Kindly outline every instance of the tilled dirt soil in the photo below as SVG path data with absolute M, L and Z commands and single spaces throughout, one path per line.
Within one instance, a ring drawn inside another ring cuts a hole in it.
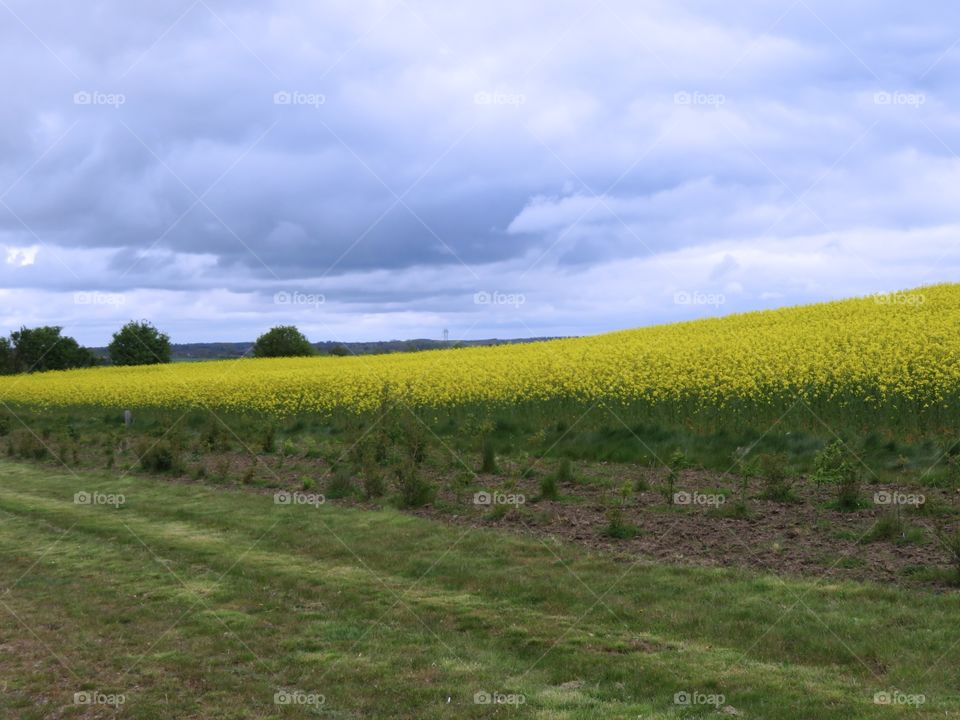
M 863 487 L 863 508 L 849 512 L 831 509 L 834 492 L 800 480 L 794 484 L 795 502 L 783 503 L 759 499 L 763 489 L 757 481 L 748 489 L 748 516 L 727 516 L 737 497 L 737 478 L 703 471 L 683 472 L 673 491 L 714 501 L 719 487 L 732 491 L 722 505 L 668 504 L 661 489 L 665 487 L 663 474 L 646 468 L 607 466 L 603 469 L 617 477 L 616 487 L 643 477 L 651 490 L 632 493 L 622 505 L 620 493 L 588 482 L 560 487 L 561 500 L 536 500 L 540 481 L 514 481 L 515 486 L 499 491 L 505 495 L 523 495 L 525 503 L 494 511 L 495 505 L 475 505 L 473 494 L 440 492 L 436 505 L 416 510 L 415 514 L 462 525 L 495 527 L 538 536 L 551 536 L 613 554 L 627 562 L 650 560 L 676 564 L 749 568 L 777 574 L 949 587 L 950 554 L 937 537 L 936 530 L 956 529 L 960 493 L 928 488 L 899 488 L 877 484 Z M 869 533 L 891 506 L 873 502 L 876 493 L 924 494 L 925 508 L 903 505 L 901 515 L 905 528 L 914 530 L 906 538 L 869 540 Z M 622 508 L 623 520 L 640 531 L 634 538 L 616 539 L 606 536 L 608 509 L 614 504 Z M 498 484 L 498 478 L 479 476 L 489 480 L 491 493 Z

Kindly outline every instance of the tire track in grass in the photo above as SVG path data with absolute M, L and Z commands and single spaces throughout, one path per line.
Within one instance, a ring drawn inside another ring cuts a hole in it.
M 444 681 L 455 687 L 482 679 L 506 685 L 558 638 L 567 633 L 542 670 L 524 679 L 524 694 L 559 713 L 573 707 L 592 714 L 591 705 L 650 710 L 664 701 L 648 687 L 666 688 L 676 681 L 677 669 L 696 669 L 703 683 L 728 688 L 728 695 L 748 698 L 765 693 L 812 707 L 847 705 L 872 715 L 860 700 L 865 691 L 847 679 L 833 678 L 834 669 L 747 661 L 733 673 L 727 673 L 738 653 L 689 640 L 646 635 L 636 647 L 637 635 L 598 624 L 573 625 L 574 614 L 549 614 L 505 601 L 497 604 L 471 592 L 454 592 L 432 585 L 408 592 L 407 601 L 448 636 L 455 652 L 477 663 L 480 669 L 452 658 L 401 607 L 391 614 L 383 627 L 360 648 L 368 658 L 379 649 L 389 648 L 392 655 L 383 661 L 387 667 L 403 667 L 411 658 L 411 644 L 427 651 L 419 656 L 444 658 L 435 678 L 420 678 L 421 685 Z M 218 530 L 181 520 L 159 519 L 150 515 L 151 503 L 133 504 L 121 511 L 86 507 L 42 494 L 27 494 L 0 488 L 0 508 L 29 520 L 28 535 L 5 535 L 4 550 L 28 544 L 30 536 L 73 525 L 76 535 L 54 569 L 69 576 L 81 569 L 97 587 L 112 575 L 128 576 L 157 562 L 129 530 L 133 530 L 162 559 L 171 559 L 188 585 L 177 588 L 165 571 L 153 573 L 152 599 L 180 609 L 198 592 L 209 598 L 223 622 L 237 624 L 237 632 L 250 636 L 283 628 L 282 638 L 296 638 L 296 613 L 286 614 L 274 597 L 270 615 L 247 622 L 244 598 L 280 588 L 284 601 L 320 600 L 342 620 L 341 625 L 361 627 L 393 602 L 381 584 L 403 593 L 410 580 L 390 574 L 376 580 L 367 570 L 346 564 L 325 564 L 266 545 L 242 556 L 236 569 L 211 586 L 207 584 L 236 560 L 251 538 L 236 531 Z M 323 642 L 313 650 L 293 644 L 279 648 L 295 657 L 329 661 Z M 558 691 L 559 672 L 583 677 L 586 689 Z M 287 669 L 292 661 L 264 651 L 269 661 Z M 620 691 L 597 687 L 600 680 L 625 683 Z M 102 573 L 124 558 L 134 567 Z M 422 691 L 412 687 L 399 695 L 424 700 Z M 763 717 L 792 717 L 785 711 L 765 713 Z M 415 662 L 415 679 L 425 668 Z M 322 625 L 311 629 L 323 637 Z M 146 583 L 143 572 L 132 576 Z M 752 704 L 763 706 L 762 698 L 756 697 Z M 25 532 L 22 522 L 10 525 Z

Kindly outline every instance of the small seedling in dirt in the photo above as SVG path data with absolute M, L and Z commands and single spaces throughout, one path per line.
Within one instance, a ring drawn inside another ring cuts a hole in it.
M 628 539 L 636 536 L 639 531 L 635 526 L 629 524 L 624 521 L 622 511 L 618 508 L 612 508 L 606 513 L 607 525 L 602 532 L 605 536 L 616 539 Z
M 947 459 L 947 476 L 951 487 L 956 487 L 960 486 L 960 457 L 956 454 L 950 454 Z
M 829 444 L 816 454 L 814 461 L 814 468 L 813 479 L 819 487 L 826 483 L 835 483 L 845 461 L 844 445 L 838 440 Z
M 308 477 L 304 477 L 301 484 L 303 491 L 309 491 L 314 489 L 316 485 L 316 481 L 312 478 Z
M 556 476 L 551 474 L 543 477 L 540 483 L 540 499 L 557 500 L 559 495 Z
M 376 460 L 375 451 L 369 449 L 361 455 L 360 466 L 360 470 L 365 498 L 369 500 L 384 495 L 386 491 L 386 486 L 383 468 Z
M 482 444 L 482 455 L 480 472 L 484 474 L 499 474 L 500 470 L 497 464 L 495 447 L 491 438 L 485 437 Z
M 836 508 L 844 511 L 857 510 L 860 506 L 860 492 L 861 480 L 860 473 L 851 455 L 840 440 L 836 440 L 828 445 L 816 455 L 814 463 L 814 478 L 819 486 L 825 483 L 829 483 L 835 486 L 837 494 Z
M 635 526 L 626 522 L 624 518 L 624 510 L 630 499 L 632 497 L 633 491 L 631 483 L 627 482 L 621 486 L 619 493 L 619 500 L 618 504 L 608 510 L 606 514 L 607 524 L 602 533 L 610 538 L 621 539 L 628 539 L 634 537 L 639 533 L 639 529 Z
M 748 514 L 748 495 L 750 479 L 757 475 L 757 469 L 755 461 L 748 459 L 750 448 L 738 447 L 734 453 L 733 458 L 734 465 L 738 472 L 739 478 L 738 491 L 738 500 L 734 506 L 734 512 L 739 516 L 744 516 Z
M 954 567 L 954 582 L 960 585 L 960 529 L 955 529 L 951 531 L 947 531 L 941 527 L 935 530 L 935 534 L 950 555 L 950 560 Z
M 837 507 L 842 510 L 849 511 L 856 510 L 861 506 L 860 493 L 861 480 L 859 471 L 851 465 L 841 478 L 837 486 Z
M 671 455 L 668 466 L 667 483 L 665 493 L 666 500 L 670 505 L 674 504 L 675 490 L 676 481 L 679 477 L 681 471 L 689 465 L 685 455 L 681 450 L 677 449 Z
M 399 443 L 404 449 L 412 462 L 418 465 L 425 461 L 429 446 L 429 440 L 423 425 L 411 411 L 403 414 L 397 422 L 396 433 L 399 437 Z

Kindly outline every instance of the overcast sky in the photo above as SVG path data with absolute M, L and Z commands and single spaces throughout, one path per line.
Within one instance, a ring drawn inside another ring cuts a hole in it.
M 365 340 L 423 337 L 477 338 L 582 334 L 883 291 L 960 279 L 960 3 L 887 0 L 689 1 L 427 0 L 167 0 L 157 3 L 0 0 L 0 332 L 38 324 L 59 324 L 85 344 L 100 345 L 127 319 L 150 319 L 179 342 L 252 339 L 273 324 L 298 324 L 312 340 Z

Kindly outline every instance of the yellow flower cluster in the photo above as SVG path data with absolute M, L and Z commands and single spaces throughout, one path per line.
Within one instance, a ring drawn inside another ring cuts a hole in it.
M 451 407 L 480 404 L 504 405 L 553 399 L 689 407 L 720 409 L 743 402 L 753 405 L 780 403 L 793 396 L 841 405 L 855 402 L 873 406 L 904 402 L 919 409 L 947 404 L 960 389 L 960 285 L 939 285 L 900 293 L 617 332 L 599 336 L 517 345 L 372 356 L 219 361 L 158 366 L 99 368 L 0 378 L 0 400 L 7 403 L 53 406 L 204 408 L 262 412 L 286 416 L 304 412 L 364 411 L 378 406 L 384 390 L 416 406 Z

